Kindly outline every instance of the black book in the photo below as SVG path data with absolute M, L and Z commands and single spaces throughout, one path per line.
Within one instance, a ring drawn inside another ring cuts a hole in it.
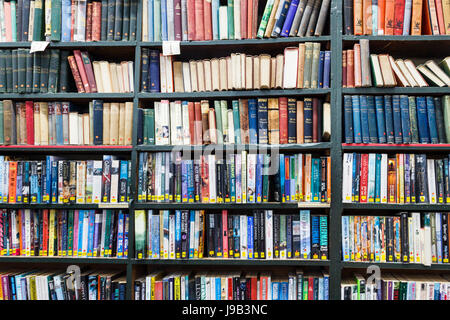
M 445 195 L 444 174 L 444 166 L 443 159 L 437 159 L 434 161 L 435 167 L 436 185 L 437 203 L 442 204 L 440 203 L 445 203 L 444 197 Z
M 108 26 L 108 0 L 102 0 L 101 6 L 102 4 L 101 11 L 101 41 L 105 41 L 107 40 Z
M 229 161 L 225 160 L 224 159 L 224 163 L 222 165 L 223 168 L 222 173 L 222 180 L 224 185 L 223 188 L 223 194 L 224 202 L 229 203 L 231 199 L 230 198 L 230 174 L 231 168 L 230 170 L 230 165 Z
M 49 74 L 48 83 L 48 92 L 52 93 L 56 93 L 58 89 L 58 81 L 60 62 L 60 54 L 59 50 L 55 50 L 51 49 L 50 52 Z
M 17 64 L 18 72 L 18 93 L 25 93 L 26 91 L 26 61 L 27 49 L 19 49 L 17 59 L 18 57 L 18 66 Z
M 273 246 L 274 258 L 279 258 L 280 256 L 280 251 L 279 253 L 280 245 L 280 215 L 276 214 L 274 214 L 273 217 Z
M 402 211 L 401 216 L 400 222 L 401 250 L 401 262 L 409 262 L 409 245 L 408 224 L 408 213 Z
M 69 188 L 69 203 L 71 204 L 75 204 L 76 202 L 76 184 L 77 178 L 76 161 L 70 161 L 69 164 L 70 171 Z
M 107 20 L 107 41 L 113 41 L 115 33 L 114 34 L 115 28 L 115 8 L 116 0 L 108 0 Z
M 208 257 L 215 257 L 215 243 L 216 238 L 215 234 L 216 228 L 215 219 L 215 215 L 213 214 L 207 214 L 206 226 L 207 234 L 207 245 Z
M 189 255 L 189 211 L 185 210 L 181 211 L 181 258 L 183 259 L 187 259 Z
M 259 213 L 259 247 L 260 253 L 259 251 L 259 256 L 261 259 L 265 259 L 266 258 L 265 253 L 266 244 L 265 241 L 265 212 L 262 210 L 260 210 Z
M 216 167 L 216 189 L 217 203 L 219 203 L 223 202 L 222 189 L 222 185 L 223 185 L 221 181 L 222 177 L 222 175 L 221 170 L 222 172 L 221 160 L 217 160 L 215 165 Z M 210 183 L 215 183 L 212 181 L 210 181 Z
M 300 227 L 300 216 L 298 215 L 293 215 L 292 220 L 292 245 L 293 257 L 296 258 L 300 258 L 300 246 L 301 242 Z
M 176 185 L 176 202 L 179 202 L 179 204 L 182 200 L 182 168 L 181 159 L 177 158 L 176 161 Z
M 201 164 L 199 159 L 195 159 L 193 162 L 194 180 L 194 201 L 197 202 L 201 202 L 201 185 L 200 168 Z
M 33 89 L 33 55 L 27 50 L 26 49 L 25 56 L 26 54 L 25 60 L 26 58 L 26 73 L 25 88 L 25 92 L 28 93 L 32 93 Z
M 215 216 L 215 229 L 214 233 L 215 239 L 216 252 L 215 256 L 219 258 L 223 258 L 223 242 L 222 233 L 223 235 L 222 226 L 222 214 L 220 213 L 216 213 Z
M 195 276 L 195 300 L 201 300 L 201 276 Z
M 30 0 L 23 0 L 23 6 L 21 22 L 22 23 L 21 28 L 21 36 L 20 40 L 25 42 L 28 41 L 29 18 L 30 10 Z
M 442 225 L 442 260 L 445 264 L 449 262 L 449 252 L 448 223 L 448 213 L 444 212 L 441 216 L 442 217 L 441 221 Z
M 18 93 L 18 58 L 19 50 L 21 49 L 14 49 L 16 50 L 12 50 L 11 61 L 12 61 L 11 66 L 12 64 L 12 86 L 13 84 L 12 91 L 14 93 Z
M 286 232 L 287 252 L 287 257 L 288 259 L 292 259 L 293 257 L 293 252 L 292 229 L 292 222 L 293 216 L 291 215 L 287 215 L 286 218 Z
M 143 143 L 143 137 L 144 119 L 144 111 L 142 108 L 138 108 L 137 115 L 137 145 L 142 145 Z
M 6 92 L 10 93 L 13 92 L 13 75 L 12 56 L 12 51 L 10 50 L 4 50 L 4 55 L 6 62 L 5 68 L 6 76 Z
M 35 93 L 39 93 L 40 91 L 40 86 L 41 66 L 41 54 L 39 53 L 33 53 L 33 58 L 32 83 L 32 92 Z
M 41 55 L 40 64 L 41 68 L 40 79 L 40 93 L 47 93 L 48 91 L 49 70 L 50 64 L 50 52 L 48 51 L 43 51 Z
M 142 54 L 141 59 L 141 65 L 142 63 L 141 70 L 141 92 L 149 92 L 150 87 L 150 83 L 148 82 L 149 66 L 149 48 L 142 48 L 141 53 Z
M 114 27 L 114 40 L 118 41 L 122 40 L 122 26 L 123 6 L 123 0 L 116 0 L 115 7 Z
M 426 161 L 426 154 L 416 154 L 415 157 L 416 182 L 415 187 L 416 185 L 416 201 L 419 203 L 428 203 L 428 188 L 427 184 Z
M 17 41 L 21 41 L 22 39 L 22 16 L 23 4 L 23 0 L 17 0 L 16 5 L 16 37 Z
M 127 41 L 129 40 L 130 20 L 130 0 L 124 0 L 123 3 L 123 9 L 122 28 L 122 39 L 123 41 Z
M 131 41 L 135 41 L 136 39 L 137 22 L 138 6 L 138 0 L 130 0 L 130 23 L 129 40 Z
M 296 103 L 296 99 L 294 98 L 288 98 L 287 102 L 288 116 L 288 143 L 296 143 L 297 141 L 297 119 L 296 108 L 297 110 Z
M 353 1 L 351 0 L 344 0 L 343 4 L 344 6 L 344 11 L 343 9 L 344 17 L 344 34 L 347 35 L 353 35 L 354 32 L 353 27 Z
M 246 300 L 247 295 L 248 297 L 247 290 L 247 282 L 245 278 L 243 277 L 239 279 L 239 286 L 240 284 L 239 290 L 240 294 L 239 296 L 239 300 Z
M 189 300 L 195 300 L 196 296 L 196 287 L 195 278 L 189 277 L 188 284 L 188 296 Z

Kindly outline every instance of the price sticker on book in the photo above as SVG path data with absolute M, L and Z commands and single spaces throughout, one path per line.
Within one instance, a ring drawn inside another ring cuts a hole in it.
M 179 55 L 180 53 L 180 41 L 163 41 L 162 47 L 163 49 L 163 54 L 164 56 Z
M 30 53 L 39 52 L 41 52 L 45 51 L 45 50 L 49 44 L 49 42 L 45 41 L 32 41 L 30 51 Z

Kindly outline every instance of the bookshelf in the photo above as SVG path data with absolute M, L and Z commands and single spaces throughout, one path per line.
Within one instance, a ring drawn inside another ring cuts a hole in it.
M 329 15 L 330 35 L 316 37 L 201 41 L 180 43 L 181 51 L 193 56 L 200 50 L 207 54 L 224 50 L 243 51 L 272 51 L 302 42 L 317 42 L 326 43 L 331 51 L 331 89 L 225 91 L 182 93 L 140 93 L 141 49 L 146 48 L 162 49 L 162 42 L 120 41 L 50 43 L 49 48 L 84 49 L 92 50 L 100 55 L 105 52 L 122 57 L 130 58 L 134 56 L 134 93 L 67 93 L 45 94 L 2 94 L 0 98 L 21 101 L 32 99 L 43 101 L 52 100 L 85 101 L 100 99 L 111 101 L 133 101 L 133 123 L 132 146 L 117 147 L 99 146 L 54 147 L 26 146 L 0 146 L 0 154 L 29 154 L 36 155 L 59 154 L 119 154 L 131 159 L 134 172 L 131 177 L 131 200 L 137 193 L 138 152 L 158 152 L 171 151 L 174 146 L 137 146 L 137 115 L 139 104 L 165 99 L 219 99 L 291 96 L 328 96 L 331 103 L 331 142 L 298 145 L 294 144 L 276 146 L 272 145 L 233 145 L 181 146 L 183 151 L 200 151 L 206 148 L 219 150 L 231 148 L 236 151 L 257 148 L 278 149 L 287 152 L 309 152 L 328 153 L 331 157 L 331 181 L 332 191 L 331 204 L 296 203 L 225 204 L 181 203 L 137 203 L 133 200 L 124 205 L 44 205 L 0 204 L 1 209 L 31 208 L 36 209 L 101 209 L 106 207 L 113 209 L 128 209 L 130 214 L 129 231 L 128 258 L 0 257 L 0 264 L 20 263 L 24 264 L 67 265 L 71 264 L 90 265 L 116 265 L 126 272 L 127 282 L 126 299 L 132 299 L 136 266 L 181 267 L 255 267 L 323 267 L 328 268 L 330 277 L 329 298 L 338 301 L 341 297 L 341 277 L 344 269 L 364 269 L 370 263 L 342 262 L 341 253 L 341 218 L 348 209 L 356 214 L 367 214 L 376 209 L 378 214 L 395 210 L 433 211 L 450 210 L 450 205 L 388 204 L 342 204 L 342 156 L 345 151 L 368 151 L 450 153 L 450 145 L 401 145 L 389 150 L 387 145 L 366 145 L 343 144 L 343 94 L 407 94 L 440 95 L 450 93 L 449 87 L 401 88 L 342 88 L 342 50 L 344 45 L 368 38 L 371 45 L 406 53 L 414 47 L 423 46 L 417 53 L 424 55 L 429 46 L 439 47 L 441 56 L 450 55 L 450 36 L 353 36 L 343 35 L 343 0 L 332 0 Z M 135 260 L 134 239 L 134 209 L 227 209 L 248 210 L 257 209 L 296 210 L 301 209 L 326 209 L 329 217 L 328 228 L 329 260 L 242 260 L 238 259 L 164 260 Z M 371 263 L 386 269 L 405 270 L 450 270 L 450 264 L 426 266 L 415 264 L 391 263 Z M 0 43 L 0 48 L 30 48 L 30 42 Z M 137 14 L 137 39 L 141 39 L 142 16 Z M 139 1 L 139 12 L 142 12 L 142 1 Z

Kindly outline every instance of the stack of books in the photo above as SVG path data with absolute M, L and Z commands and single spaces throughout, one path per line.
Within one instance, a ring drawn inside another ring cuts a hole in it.
M 89 103 L 89 113 L 84 113 L 77 110 L 85 109 L 70 102 L 36 102 L 30 101 L 14 103 L 10 100 L 2 100 L 0 104 L 0 144 L 7 145 L 39 145 L 43 146 L 52 145 L 132 145 L 132 116 L 133 102 L 121 103 L 117 102 L 105 103 L 101 100 L 94 100 Z
M 279 54 L 273 57 L 268 54 L 250 55 L 243 53 L 234 53 L 226 57 L 199 60 L 181 61 L 174 61 L 173 56 L 164 56 L 157 51 L 143 48 L 142 55 L 141 86 L 141 92 L 161 92 L 165 93 L 180 92 L 195 92 L 233 90 L 249 90 L 281 88 L 285 89 L 306 88 L 330 88 L 330 71 L 331 51 L 320 51 L 321 43 L 308 42 L 299 44 L 299 47 L 288 47 L 284 49 L 284 54 Z
M 344 261 L 359 261 L 419 263 L 429 266 L 433 263 L 449 263 L 448 220 L 448 213 L 444 212 L 428 213 L 413 212 L 413 213 L 402 212 L 394 216 L 342 216 L 342 252 Z
M 346 35 L 446 35 L 450 35 L 450 3 L 446 1 L 423 0 L 408 0 L 404 1 L 388 0 L 380 0 L 376 1 L 366 0 L 344 0 L 344 29 Z
M 46 160 L 40 161 L 32 161 L 16 160 L 0 155 L 0 197 L 1 203 L 61 204 L 110 203 L 120 203 L 129 202 L 131 172 L 131 161 L 119 160 L 114 156 L 104 155 L 102 160 L 69 160 L 53 156 L 46 156 Z
M 239 271 L 219 272 L 196 272 L 186 271 L 174 272 L 156 271 L 138 278 L 134 281 L 134 300 L 328 300 L 329 276 L 328 272 L 305 272 L 301 269 L 284 275 L 274 275 L 270 272 L 243 272 Z
M 72 1 L 68 0 L 19 0 L 5 1 L 1 0 L 0 5 L 0 42 L 53 41 L 108 41 L 116 40 L 129 41 L 136 40 L 136 32 L 138 4 L 138 0 L 97 1 L 85 0 Z
M 449 168 L 449 156 L 443 156 L 429 159 L 426 154 L 398 154 L 391 156 L 387 154 L 377 154 L 373 153 L 367 154 L 344 153 L 343 164 L 343 202 L 378 203 L 420 203 L 441 204 L 450 203 Z
M 138 109 L 138 144 L 151 145 L 184 145 L 215 144 L 298 144 L 330 141 L 330 103 L 324 102 L 317 98 L 305 98 L 301 99 L 282 97 L 277 98 L 241 99 L 231 101 L 229 110 L 227 100 L 216 100 L 211 107 L 208 100 L 203 100 L 199 102 L 177 101 L 171 102 L 164 100 L 154 103 L 154 109 Z
M 112 63 L 105 61 L 96 61 L 92 62 L 87 51 L 74 50 L 73 55 L 68 57 L 69 64 L 71 69 L 78 93 L 129 93 L 134 91 L 133 61 L 125 61 L 118 63 Z
M 450 143 L 450 96 L 437 97 L 425 96 L 388 95 L 382 96 L 344 95 L 344 109 L 345 143 L 389 143 L 396 144 L 423 143 L 427 144 Z
M 190 160 L 182 159 L 181 152 L 139 153 L 139 173 L 137 198 L 138 202 L 214 203 L 259 203 L 272 201 L 277 202 L 316 202 L 329 203 L 331 195 L 331 160 L 329 156 L 314 157 L 310 154 L 273 155 L 249 153 L 244 151 L 222 157 L 218 155 L 202 155 L 200 159 Z
M 69 257 L 80 257 L 84 258 L 103 257 L 128 258 L 128 232 L 129 218 L 128 214 L 121 211 L 105 210 L 101 211 L 91 210 L 26 210 L 3 210 L 0 214 L 0 232 L 2 236 L 0 240 L 0 256 L 28 256 Z
M 201 210 L 176 210 L 172 212 L 168 210 L 162 210 L 158 212 L 139 210 L 135 212 L 135 230 L 136 258 L 141 259 L 200 259 L 204 258 L 233 259 L 313 259 L 328 260 L 328 229 L 327 215 L 311 215 L 309 210 L 303 210 L 298 214 L 275 214 L 270 210 L 258 210 L 249 215 L 229 214 L 226 209 L 219 213 L 212 213 Z

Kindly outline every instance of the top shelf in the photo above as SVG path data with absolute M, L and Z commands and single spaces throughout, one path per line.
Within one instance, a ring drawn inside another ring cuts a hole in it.
M 450 35 L 422 35 L 418 36 L 404 35 L 406 36 L 400 35 L 357 35 L 359 36 L 353 35 L 343 35 L 342 38 L 345 41 L 358 41 L 361 39 L 367 39 L 371 41 L 416 41 L 420 42 L 427 41 L 450 41 Z

